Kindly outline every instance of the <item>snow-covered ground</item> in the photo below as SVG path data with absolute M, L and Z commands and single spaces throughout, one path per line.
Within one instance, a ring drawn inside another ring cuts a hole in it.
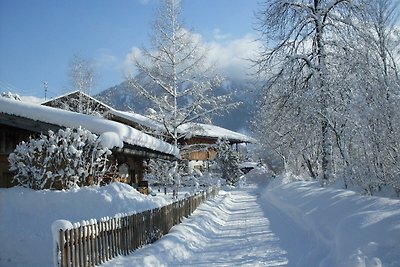
M 70 191 L 52 191 L 48 190 L 36 191 L 20 187 L 16 187 L 8 189 L 0 188 L 0 266 L 52 266 L 53 249 L 51 227 L 52 223 L 56 220 L 63 219 L 75 222 L 92 219 L 99 219 L 107 216 L 111 217 L 119 213 L 139 212 L 145 210 L 163 206 L 169 203 L 164 196 L 146 196 L 141 194 L 128 185 L 121 183 L 113 183 L 107 186 L 101 187 L 95 186 L 69 190 Z
M 105 264 L 105 266 L 353 266 L 400 266 L 400 200 L 361 196 L 354 192 L 329 188 L 321 188 L 314 182 L 299 182 L 284 184 L 281 179 L 268 180 L 266 174 L 254 170 L 247 174 L 247 184 L 237 188 L 224 188 L 216 198 L 201 205 L 194 213 L 181 224 L 174 227 L 170 233 L 155 243 L 138 250 L 126 257 L 119 257 Z M 67 219 L 73 222 L 153 207 L 166 204 L 167 200 L 163 196 L 143 197 L 123 184 L 114 184 L 101 188 L 84 188 L 67 192 L 44 191 L 36 192 L 20 188 L 8 189 L 0 189 L 0 266 L 51 266 L 52 262 L 51 223 L 57 219 Z
M 281 246 L 288 252 L 287 257 L 291 266 L 344 266 L 353 267 L 392 266 L 400 266 L 400 201 L 386 198 L 362 196 L 352 191 L 328 188 L 321 188 L 317 182 L 299 182 L 283 184 L 279 181 L 273 181 L 270 186 L 262 191 L 261 202 L 266 215 L 271 222 L 271 228 L 280 239 Z
M 182 224 L 173 227 L 171 232 L 155 243 L 139 250 L 126 257 L 121 256 L 103 265 L 105 266 L 223 266 L 285 266 L 287 262 L 286 251 L 280 247 L 279 238 L 272 232 L 270 224 L 257 200 L 258 196 L 254 192 L 255 186 L 234 190 L 222 190 L 217 197 L 201 205 L 192 216 L 184 220 Z
M 187 219 L 180 225 L 175 226 L 170 233 L 155 243 L 139 250 L 126 257 L 119 257 L 105 264 L 105 266 L 305 266 L 340 266 L 357 267 L 400 266 L 400 200 L 362 196 L 351 191 L 320 188 L 316 182 L 299 182 L 284 184 L 281 179 L 267 180 L 265 174 L 253 171 L 247 175 L 247 184 L 239 188 L 222 190 L 218 197 L 200 206 L 191 217 Z

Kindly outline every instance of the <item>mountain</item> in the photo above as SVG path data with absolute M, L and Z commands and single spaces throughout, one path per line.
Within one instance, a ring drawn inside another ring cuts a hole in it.
M 255 112 L 260 92 L 254 82 L 250 80 L 226 79 L 220 86 L 214 89 L 214 94 L 219 95 L 233 92 L 232 99 L 233 102 L 241 102 L 241 105 L 236 109 L 222 116 L 216 116 L 212 118 L 213 124 L 235 131 L 245 133 L 249 133 L 251 128 L 250 122 L 252 118 L 252 114 Z M 127 82 L 124 82 L 120 84 L 109 88 L 103 91 L 96 96 L 97 99 L 119 110 L 129 110 L 141 114 L 145 114 L 146 110 L 152 107 L 151 103 L 147 100 L 140 97 L 129 86 Z

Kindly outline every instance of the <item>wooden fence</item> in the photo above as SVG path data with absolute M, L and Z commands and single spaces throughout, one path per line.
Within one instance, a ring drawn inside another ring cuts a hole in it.
M 216 187 L 206 192 L 203 191 L 193 196 L 178 201 L 163 207 L 145 211 L 140 213 L 125 216 L 115 217 L 108 220 L 103 220 L 95 223 L 66 230 L 60 230 L 59 235 L 58 256 L 58 266 L 90 266 L 99 265 L 119 255 L 127 255 L 131 252 L 147 244 L 153 243 L 167 233 L 175 225 L 180 223 L 184 217 L 191 215 L 194 210 L 203 202 L 207 199 L 216 196 L 220 189 Z

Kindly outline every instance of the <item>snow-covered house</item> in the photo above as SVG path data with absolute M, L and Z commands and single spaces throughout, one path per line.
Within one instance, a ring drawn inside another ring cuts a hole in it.
M 232 145 L 254 143 L 258 142 L 255 139 L 243 134 L 236 132 L 215 125 L 196 123 L 187 123 L 177 128 L 181 136 L 179 141 L 181 154 L 181 159 L 188 161 L 190 166 L 203 166 L 203 163 L 214 160 L 217 154 L 217 149 L 216 144 L 219 139 L 225 139 Z M 119 111 L 111 108 L 106 114 L 108 118 L 127 124 L 156 136 L 162 136 L 165 128 L 161 123 L 142 115 L 131 112 Z
M 169 144 L 125 124 L 105 119 L 101 117 L 92 116 L 36 104 L 32 104 L 6 98 L 0 97 L 0 187 L 11 187 L 11 174 L 8 170 L 8 156 L 14 149 L 16 144 L 32 135 L 51 130 L 55 131 L 61 128 L 75 128 L 82 127 L 102 137 L 103 144 L 113 149 L 113 156 L 121 166 L 121 171 L 130 178 L 130 183 L 135 183 L 141 180 L 143 173 L 143 161 L 148 158 L 155 157 L 173 160 L 179 158 L 179 151 L 176 147 Z
M 125 111 L 119 111 L 92 97 L 80 91 L 74 91 L 46 101 L 41 104 L 42 105 L 75 112 L 101 117 L 128 125 L 143 132 L 154 135 L 155 132 L 161 132 L 163 128 L 163 125 L 145 116 L 136 113 Z
M 196 167 L 206 167 L 210 161 L 214 160 L 218 152 L 216 145 L 219 139 L 223 139 L 228 141 L 232 145 L 254 143 L 258 142 L 255 139 L 243 134 L 239 133 L 214 125 L 197 123 L 188 123 L 178 127 L 183 136 L 180 141 L 182 147 L 181 152 L 181 158 L 186 160 L 189 162 L 189 166 Z
M 216 157 L 217 151 L 215 145 L 219 139 L 227 139 L 231 145 L 247 143 L 256 143 L 256 140 L 250 137 L 218 126 L 198 123 L 187 123 L 180 126 L 178 130 L 182 136 L 178 143 L 185 149 L 181 149 L 181 158 L 190 162 L 198 162 L 211 161 Z M 117 110 L 79 91 L 76 91 L 45 102 L 44 105 L 75 111 L 80 113 L 85 112 L 85 107 L 87 107 L 86 112 L 93 115 L 100 115 L 107 119 L 125 124 L 156 137 L 163 136 L 164 128 L 163 124 L 148 117 L 133 112 Z

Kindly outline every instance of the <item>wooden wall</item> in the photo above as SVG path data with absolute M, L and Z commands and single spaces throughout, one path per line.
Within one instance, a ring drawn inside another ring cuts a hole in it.
M 9 165 L 8 158 L 9 154 L 13 152 L 16 147 L 21 141 L 25 140 L 25 141 L 29 140 L 29 136 L 33 134 L 32 132 L 1 124 L 0 125 L 0 187 L 9 187 L 13 186 L 12 181 L 13 174 L 9 170 Z
M 198 150 L 186 151 L 182 158 L 186 160 L 192 160 L 207 161 L 211 161 L 215 159 L 217 153 L 216 149 L 210 148 L 210 149 L 206 151 L 202 150 Z

